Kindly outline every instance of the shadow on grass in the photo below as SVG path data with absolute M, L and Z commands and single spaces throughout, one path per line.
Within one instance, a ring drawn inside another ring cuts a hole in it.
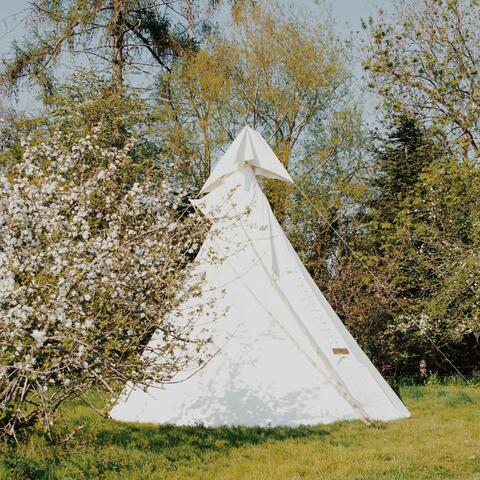
M 101 430 L 96 437 L 99 445 L 115 445 L 122 448 L 145 450 L 179 460 L 186 460 L 209 453 L 222 453 L 232 448 L 236 448 L 248 445 L 256 445 L 267 442 L 328 436 L 331 431 L 324 428 L 311 426 L 263 428 L 259 427 L 227 426 L 214 428 L 199 426 L 184 427 L 169 425 L 143 425 L 114 422 L 110 428 Z
M 286 427 L 265 428 L 255 427 L 229 427 L 209 428 L 200 426 L 180 427 L 169 425 L 149 425 L 121 423 L 110 420 L 87 424 L 88 428 L 78 436 L 68 449 L 50 447 L 39 437 L 35 446 L 40 448 L 33 456 L 30 448 L 4 459 L 0 458 L 0 478 L 20 480 L 54 480 L 58 478 L 72 478 L 84 480 L 94 478 L 103 478 L 107 475 L 116 474 L 126 471 L 133 471 L 141 465 L 159 469 L 164 472 L 175 469 L 180 464 L 203 459 L 212 455 L 221 455 L 233 448 L 291 439 L 301 439 L 327 436 L 331 430 L 319 427 L 302 426 L 294 428 Z M 4 471 L 8 476 L 2 477 Z

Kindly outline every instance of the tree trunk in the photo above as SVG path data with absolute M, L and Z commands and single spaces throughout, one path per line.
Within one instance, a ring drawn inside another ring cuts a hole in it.
M 425 359 L 421 359 L 419 365 L 419 367 L 420 375 L 425 377 L 428 373 L 427 361 Z
M 125 58 L 124 55 L 125 15 L 124 0 L 112 0 L 112 10 L 111 31 L 113 52 L 112 53 L 112 87 L 117 90 L 120 90 L 123 85 L 124 77 Z

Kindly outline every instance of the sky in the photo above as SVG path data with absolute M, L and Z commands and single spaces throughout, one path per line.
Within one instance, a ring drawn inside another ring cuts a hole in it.
M 324 0 L 320 2 L 313 0 L 280 0 L 286 3 L 297 5 L 301 8 L 311 12 L 316 15 L 321 15 L 327 4 L 336 20 L 337 29 L 340 34 L 346 37 L 350 31 L 360 31 L 361 19 L 367 19 L 370 15 L 376 18 L 379 7 L 388 13 L 393 9 L 393 0 Z M 0 0 L 0 57 L 9 54 L 11 43 L 14 39 L 21 39 L 25 31 L 25 24 L 28 20 L 27 10 L 30 0 Z M 36 104 L 30 92 L 22 92 L 15 105 L 19 110 L 29 110 Z M 361 73 L 360 63 L 354 64 L 354 72 L 358 77 Z M 369 99 L 367 108 L 371 108 L 373 100 Z M 3 103 L 12 104 L 4 99 Z

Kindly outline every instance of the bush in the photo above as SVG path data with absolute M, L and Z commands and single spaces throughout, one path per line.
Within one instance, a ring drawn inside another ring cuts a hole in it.
M 181 288 L 188 273 L 188 265 L 198 247 L 203 224 L 196 215 L 180 208 L 186 192 L 173 189 L 166 180 L 146 179 L 139 174 L 135 154 L 135 142 L 128 138 L 121 148 L 107 147 L 98 140 L 109 126 L 97 125 L 91 134 L 79 137 L 59 131 L 30 138 L 23 143 L 23 154 L 20 160 L 12 163 L 0 176 L 0 393 L 0 433 L 16 439 L 31 426 L 40 421 L 50 439 L 54 437 L 52 427 L 57 409 L 66 400 L 77 396 L 88 403 L 85 393 L 93 388 L 112 396 L 117 384 L 129 381 L 145 385 L 151 382 L 168 382 L 177 371 L 201 363 L 203 348 L 209 341 L 198 332 L 193 336 L 194 321 L 182 325 L 174 324 L 172 311 L 187 297 L 196 293 L 200 279 L 190 279 L 188 288 Z M 154 333 L 159 341 L 148 343 Z

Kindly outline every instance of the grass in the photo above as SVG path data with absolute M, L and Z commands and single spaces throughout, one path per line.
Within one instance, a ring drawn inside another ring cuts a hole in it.
M 437 479 L 480 480 L 480 388 L 454 385 L 404 386 L 400 392 L 414 418 L 368 428 L 359 422 L 347 422 L 324 426 L 292 428 L 225 428 L 182 427 L 124 424 L 101 418 L 78 403 L 68 406 L 67 427 L 84 423 L 85 429 L 80 432 L 72 445 L 52 448 L 39 435 L 9 454 L 5 447 L 0 452 L 0 479 L 59 480 L 101 479 L 116 480 L 180 480 L 277 480 L 428 480 Z

